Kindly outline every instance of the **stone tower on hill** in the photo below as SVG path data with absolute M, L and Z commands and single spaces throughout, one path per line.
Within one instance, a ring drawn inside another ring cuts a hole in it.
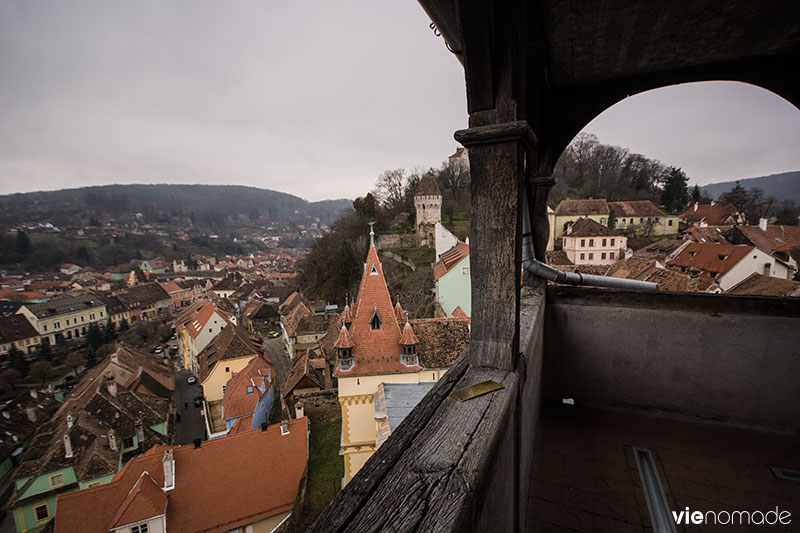
M 417 246 L 422 246 L 435 247 L 435 228 L 436 224 L 441 222 L 441 217 L 442 197 L 435 178 L 431 176 L 426 176 L 421 179 L 414 196 L 414 201 L 416 213 L 416 234 Z

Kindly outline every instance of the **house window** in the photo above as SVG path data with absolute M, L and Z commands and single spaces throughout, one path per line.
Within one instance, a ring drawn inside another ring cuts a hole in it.
M 606 253 L 604 252 L 602 253 L 601 254 L 601 259 L 605 260 L 606 258 Z
M 581 242 L 580 247 L 585 247 L 585 239 L 581 239 Z
M 96 314 L 94 313 L 89 313 L 89 320 L 92 321 L 96 320 Z
M 615 259 L 615 252 L 610 252 L 609 254 L 609 258 L 611 259 Z
M 146 523 L 144 523 L 136 526 L 132 526 L 131 529 L 131 533 L 148 533 L 148 527 Z
M 589 253 L 589 260 L 593 260 L 593 253 Z
M 62 474 L 57 474 L 50 477 L 50 481 L 51 487 L 56 487 L 60 486 L 64 484 L 64 475 Z
M 656 223 L 659 223 L 659 219 L 660 221 L 659 217 L 656 217 L 655 220 Z
M 668 220 L 668 226 L 672 226 L 673 224 L 673 220 Z
M 135 447 L 134 446 L 134 442 L 133 437 L 124 437 L 122 440 L 122 445 L 123 449 L 127 449 Z
M 85 317 L 86 316 L 82 315 L 80 317 L 80 322 L 83 323 L 85 322 Z
M 226 367 L 225 370 L 226 373 L 230 372 L 230 368 L 228 367 Z
M 583 260 L 585 260 L 585 253 L 581 253 L 580 255 L 580 259 Z
M 644 221 L 644 219 L 642 218 L 640 218 L 640 223 L 643 223 Z
M 101 311 L 100 310 L 99 315 L 101 318 L 104 317 L 104 313 L 105 312 Z
M 352 348 L 339 348 L 338 359 L 339 369 L 343 371 L 350 370 L 354 365 L 354 360 L 352 352 Z
M 70 319 L 66 319 L 66 326 L 69 326 L 70 324 Z
M 607 239 L 602 239 L 602 247 L 606 247 L 607 245 Z
M 43 331 L 46 332 L 47 330 L 47 326 L 48 328 L 47 324 L 43 324 L 42 327 L 43 327 Z
M 593 247 L 594 245 L 594 241 L 593 239 L 589 239 L 589 247 Z
M 34 507 L 35 514 L 37 522 L 43 521 L 49 518 L 49 510 L 46 502 L 38 505 Z
M 612 238 L 610 241 L 610 246 L 615 246 L 615 239 Z
M 380 330 L 381 328 L 381 324 L 382 322 L 380 317 L 376 310 L 373 315 L 370 321 L 371 330 Z
M 764 266 L 763 271 L 763 275 L 766 276 L 770 276 L 771 268 L 771 264 L 769 263 L 765 263 Z
M 101 485 L 101 482 L 99 481 L 94 481 L 96 482 L 92 482 L 87 485 L 86 488 L 91 488 L 96 487 Z
M 604 225 L 606 224 L 606 220 L 605 218 L 601 218 L 600 222 L 603 226 Z
M 461 268 L 462 275 L 469 275 L 470 273 L 470 267 L 465 267 L 467 266 Z

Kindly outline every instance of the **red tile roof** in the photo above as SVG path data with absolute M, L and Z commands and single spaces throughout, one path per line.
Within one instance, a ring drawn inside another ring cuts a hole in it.
M 734 227 L 730 225 L 718 226 L 692 227 L 682 232 L 682 237 L 696 242 L 707 243 L 729 244 L 729 242 L 725 236 L 726 233 Z
M 556 216 L 566 216 L 581 215 L 585 216 L 594 215 L 609 215 L 609 208 L 606 199 L 578 199 L 576 200 L 564 200 L 559 203 L 554 212 Z
M 424 176 L 420 181 L 414 194 L 414 196 L 440 196 L 441 193 L 435 178 L 431 176 Z
M 227 382 L 223 402 L 223 413 L 225 419 L 234 418 L 253 413 L 256 406 L 263 395 L 271 385 L 270 380 L 272 373 L 272 367 L 266 360 L 258 356 L 253 358 L 243 370 Z M 265 392 L 261 392 L 257 387 L 264 387 Z
M 613 210 L 616 217 L 662 217 L 666 214 L 649 200 L 637 200 L 631 201 L 608 202 L 609 211 Z
M 368 252 L 358 294 L 354 319 L 350 329 L 350 335 L 354 344 L 353 351 L 355 364 L 349 371 L 342 371 L 337 367 L 336 373 L 340 376 L 348 376 L 416 371 L 421 370 L 420 366 L 405 366 L 401 362 L 400 328 L 395 317 L 395 311 L 391 301 L 381 264 L 375 247 L 371 246 Z M 372 329 L 371 321 L 375 313 L 380 317 L 381 324 L 378 329 Z
M 148 472 L 157 486 L 162 487 L 164 482 L 162 458 L 165 451 L 172 448 L 175 465 L 175 487 L 167 493 L 169 497 L 166 507 L 166 520 L 170 532 L 223 532 L 235 529 L 293 509 L 300 481 L 305 474 L 308 456 L 307 418 L 288 421 L 289 434 L 282 435 L 280 425 L 272 425 L 264 431 L 257 429 L 206 442 L 197 450 L 192 445 L 176 447 L 159 445 L 127 463 L 114 477 L 111 483 L 59 496 L 55 527 L 56 533 L 71 533 L 77 531 L 84 533 L 107 533 L 117 511 L 144 471 Z M 247 465 L 259 465 L 253 469 Z
M 116 528 L 153 518 L 164 514 L 166 510 L 167 495 L 147 471 L 143 471 L 134 486 L 119 506 L 110 524 L 110 529 Z
M 416 336 L 410 323 L 406 322 L 403 328 L 402 335 L 400 340 L 400 344 L 408 346 L 412 345 L 416 345 L 420 342 Z
M 680 218 L 691 224 L 703 221 L 709 225 L 724 225 L 737 218 L 737 213 L 735 207 L 729 204 L 717 203 L 713 205 L 694 205 L 681 214 Z
M 674 258 L 667 263 L 671 266 L 680 267 L 684 269 L 691 268 L 700 270 L 708 276 L 715 277 L 710 274 L 725 274 L 747 255 L 753 248 L 752 246 L 703 243 L 691 243 Z
M 469 245 L 459 241 L 457 244 L 442 254 L 439 261 L 433 266 L 433 273 L 434 281 L 438 281 L 443 276 L 450 271 L 469 255 Z
M 589 218 L 581 218 L 572 225 L 570 231 L 569 229 L 561 236 L 580 237 L 611 236 L 611 237 L 620 235 L 620 232 L 611 229 Z
M 353 341 L 347 329 L 343 325 L 340 330 L 339 335 L 336 341 L 333 346 L 334 348 L 341 349 L 352 348 L 354 345 Z
M 782 297 L 800 297 L 800 282 L 790 280 L 764 276 L 755 272 L 747 278 L 728 290 L 725 294 L 750 295 L 758 295 Z

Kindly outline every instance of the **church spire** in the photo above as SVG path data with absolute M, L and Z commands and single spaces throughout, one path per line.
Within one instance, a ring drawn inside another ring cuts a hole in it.
M 375 247 L 374 236 L 374 226 L 375 222 L 369 222 L 370 230 L 370 234 L 369 232 L 370 238 L 370 247 L 373 248 Z

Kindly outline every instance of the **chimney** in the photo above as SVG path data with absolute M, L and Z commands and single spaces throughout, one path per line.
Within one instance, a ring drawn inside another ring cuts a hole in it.
M 65 450 L 65 457 L 68 458 L 72 458 L 73 456 L 73 451 L 69 434 L 65 434 L 63 438 L 64 442 Z
M 113 375 L 107 375 L 106 378 L 106 382 L 109 394 L 113 397 L 117 397 L 117 385 L 115 379 Z
M 36 412 L 34 407 L 26 407 L 25 410 L 28 419 L 32 422 L 36 422 L 37 417 Z
M 269 425 L 265 422 L 264 422 L 260 424 L 260 428 L 262 432 L 267 430 L 268 426 Z
M 175 485 L 175 465 L 172 448 L 164 451 L 162 459 L 164 474 L 164 492 L 174 489 Z
M 29 392 L 30 395 L 34 400 L 38 398 L 38 394 L 37 391 L 32 389 Z
M 7 419 L 10 419 L 11 417 L 10 413 L 6 411 L 3 411 L 2 414 L 3 417 Z
M 116 440 L 115 431 L 111 428 L 108 433 L 108 436 L 110 449 L 115 451 L 118 449 Z
M 696 212 L 698 208 L 698 204 L 696 201 L 693 206 L 693 212 Z
M 136 428 L 136 434 L 139 446 L 142 447 L 143 445 L 144 439 L 144 435 L 143 424 L 141 420 L 142 419 L 138 419 L 135 426 Z
M 766 218 L 760 218 L 759 221 L 759 227 L 762 231 L 766 232 L 767 231 L 767 227 L 768 221 Z
M 194 447 L 195 449 L 199 449 L 201 447 L 202 439 L 200 438 L 195 438 L 193 441 Z
M 297 403 L 295 406 L 295 418 L 302 418 L 304 415 L 304 409 L 301 403 Z
M 281 425 L 281 433 L 282 435 L 286 435 L 290 433 L 289 429 L 288 428 L 288 421 L 286 420 L 282 420 Z
M 716 201 L 712 200 L 711 200 L 710 204 L 711 206 L 715 206 L 716 205 Z
M 70 429 L 74 426 L 73 425 L 74 420 L 71 414 L 68 414 L 66 418 L 67 424 L 67 428 Z
M 119 364 L 118 351 L 118 349 L 111 354 L 111 361 L 115 364 Z

